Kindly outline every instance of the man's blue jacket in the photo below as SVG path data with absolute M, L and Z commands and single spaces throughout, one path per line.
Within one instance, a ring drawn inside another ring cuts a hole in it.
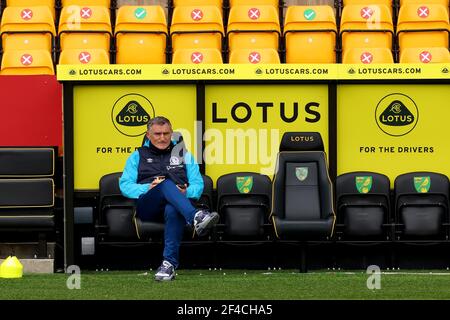
M 123 173 L 119 181 L 120 189 L 123 195 L 129 198 L 135 199 L 149 191 L 150 184 L 154 177 L 158 175 L 163 175 L 172 180 L 176 183 L 182 183 L 187 177 L 187 186 L 186 197 L 193 199 L 199 199 L 203 191 L 204 185 L 202 177 L 199 170 L 199 167 L 191 153 L 185 150 L 182 158 L 174 156 L 180 160 L 174 159 L 173 155 L 179 152 L 165 152 L 158 150 L 150 144 L 149 140 L 145 141 L 144 146 L 133 152 L 127 160 Z M 170 150 L 180 150 L 179 146 L 182 142 L 173 141 Z M 181 172 L 174 167 L 179 167 L 183 165 L 182 174 L 176 175 Z M 160 161 L 164 161 L 162 167 Z M 147 173 L 152 174 L 146 177 Z M 170 170 L 175 168 L 177 170 Z

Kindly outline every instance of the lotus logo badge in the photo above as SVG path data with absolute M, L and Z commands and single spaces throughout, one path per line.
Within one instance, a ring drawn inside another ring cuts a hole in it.
M 295 173 L 298 180 L 302 182 L 308 177 L 309 172 L 309 168 L 307 167 L 296 167 L 295 169 Z
M 395 93 L 386 96 L 380 100 L 375 110 L 375 119 L 378 126 L 385 134 L 392 136 L 402 136 L 407 134 L 413 130 L 417 124 L 419 117 L 419 113 L 418 108 L 413 99 L 403 94 Z
M 142 126 L 147 124 L 150 119 L 149 115 L 140 104 L 136 101 L 129 101 L 126 105 L 119 113 L 116 117 L 116 121 L 119 125 L 128 126 Z
M 155 112 L 151 102 L 144 96 L 137 94 L 127 94 L 118 99 L 114 105 L 111 114 L 111 119 L 115 128 L 121 133 L 127 136 L 135 137 L 143 135 L 147 130 L 147 123 L 154 116 Z
M 380 116 L 379 119 L 383 124 L 390 126 L 405 126 L 411 124 L 414 120 L 414 116 L 408 109 L 401 101 L 395 100 L 390 104 Z

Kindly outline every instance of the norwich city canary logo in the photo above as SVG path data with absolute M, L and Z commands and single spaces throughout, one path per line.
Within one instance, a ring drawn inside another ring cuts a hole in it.
M 243 177 L 238 176 L 237 178 L 236 176 L 236 186 L 239 192 L 245 194 L 249 193 L 252 189 L 253 185 L 253 177 L 251 176 L 241 176 Z
M 427 176 L 423 177 L 414 177 L 414 186 L 417 192 L 420 193 L 427 193 L 429 190 L 431 185 L 431 181 L 430 176 Z
M 128 94 L 119 98 L 114 105 L 111 114 L 111 119 L 115 128 L 122 134 L 132 137 L 142 136 L 147 130 L 147 123 L 155 114 L 153 106 L 147 98 L 138 94 Z
M 372 176 L 359 176 L 355 177 L 355 184 L 358 191 L 360 193 L 366 194 L 367 193 L 371 190 L 372 184 Z
M 308 167 L 296 167 L 295 169 L 295 173 L 298 180 L 302 181 L 302 182 L 307 178 L 309 171 Z
M 385 133 L 391 136 L 402 136 L 407 134 L 413 130 L 417 124 L 419 115 L 417 106 L 411 98 L 403 94 L 390 94 L 381 100 L 376 107 L 375 116 L 378 127 Z

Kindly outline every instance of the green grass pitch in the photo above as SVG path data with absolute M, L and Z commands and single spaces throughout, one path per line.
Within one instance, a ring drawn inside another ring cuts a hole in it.
M 46 275 L 26 274 L 21 279 L 0 279 L 0 299 L 49 299 L 68 300 L 77 299 L 86 300 L 94 299 L 104 300 L 119 299 L 184 300 L 235 300 L 256 299 L 261 300 L 356 299 L 372 300 L 377 299 L 385 300 L 410 299 L 450 299 L 450 272 L 439 271 L 393 272 L 385 271 L 381 273 L 380 289 L 367 289 L 368 275 L 363 271 L 349 272 L 313 271 L 305 274 L 299 273 L 295 270 L 258 271 L 240 270 L 178 270 L 176 280 L 162 283 L 153 281 L 153 271 L 125 271 L 81 272 L 80 289 L 68 289 L 66 285 L 69 275 L 59 273 Z

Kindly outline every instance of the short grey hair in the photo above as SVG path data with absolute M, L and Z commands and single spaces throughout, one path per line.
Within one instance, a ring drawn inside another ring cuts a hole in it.
M 171 129 L 172 129 L 172 126 L 170 122 L 166 117 L 161 116 L 157 116 L 151 119 L 150 119 L 147 125 L 147 129 L 150 130 L 152 126 L 156 124 L 157 125 L 163 125 L 168 124 Z

